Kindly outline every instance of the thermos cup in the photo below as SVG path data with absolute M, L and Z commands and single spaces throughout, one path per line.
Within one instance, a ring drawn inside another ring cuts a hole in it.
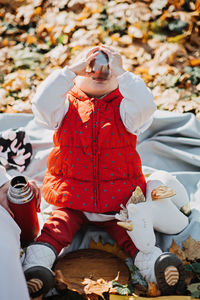
M 36 208 L 36 197 L 34 191 L 28 181 L 24 176 L 16 176 L 11 180 L 10 185 L 8 190 L 8 194 L 9 206 L 14 214 L 14 218 L 21 230 L 21 241 L 23 245 L 29 244 L 34 241 L 37 236 L 39 232 L 39 223 Z
M 97 79 L 104 79 L 104 80 L 109 78 L 111 74 L 108 63 L 108 58 L 107 54 L 106 54 L 100 50 L 98 50 L 98 55 L 94 58 L 96 59 L 92 60 L 89 67 L 90 67 L 92 74 L 92 78 Z

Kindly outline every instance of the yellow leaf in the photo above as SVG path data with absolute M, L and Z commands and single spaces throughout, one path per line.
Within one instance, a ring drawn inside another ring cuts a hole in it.
M 192 59 L 188 62 L 190 62 L 191 66 L 199 66 L 200 64 L 200 59 Z
M 200 12 L 200 4 L 199 0 L 196 0 L 195 3 L 195 9 L 199 14 Z
M 100 240 L 97 244 L 94 240 L 91 240 L 89 248 L 94 249 L 102 250 L 113 254 L 114 255 L 115 255 L 123 260 L 127 260 L 125 259 L 129 257 L 128 253 L 127 255 L 115 242 L 113 245 L 109 244 L 104 244 L 104 246 Z
M 27 41 L 28 46 L 29 45 L 36 43 L 37 40 L 35 36 L 28 35 L 27 38 L 26 43 Z
M 182 6 L 185 2 L 185 0 L 169 0 L 169 3 L 173 5 L 177 8 L 183 7 Z
M 112 41 L 117 41 L 118 42 L 120 38 L 120 34 L 118 33 L 114 33 L 116 34 L 111 35 L 111 37 L 110 37 Z
M 40 7 L 35 8 L 35 11 L 34 11 L 36 15 L 41 15 L 42 13 L 42 8 Z
M 3 48 L 4 47 L 8 46 L 8 38 L 5 38 L 2 43 Z
M 182 41 L 186 38 L 186 34 L 179 34 L 181 35 L 177 35 L 173 37 L 169 37 L 168 40 L 168 42 L 173 43 L 177 43 Z

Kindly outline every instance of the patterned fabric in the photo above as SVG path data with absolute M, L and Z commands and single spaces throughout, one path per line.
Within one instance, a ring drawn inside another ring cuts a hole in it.
M 23 129 L 19 128 L 21 129 L 12 129 L 5 131 L 2 132 L 0 136 L 0 161 L 5 168 L 11 167 L 15 167 L 16 168 L 21 172 L 23 172 L 30 162 L 31 161 L 32 153 L 32 146 L 30 142 L 29 138 Z
M 48 169 L 45 176 L 43 188 L 43 195 L 48 202 L 57 206 L 81 210 L 81 211 L 102 213 L 107 212 L 119 211 L 121 203 L 125 205 L 138 184 L 145 194 L 145 180 L 141 168 L 141 161 L 136 149 L 136 136 L 127 131 L 120 117 L 119 106 L 123 98 L 118 89 L 112 92 L 103 98 L 99 99 L 93 98 L 91 99 L 84 93 L 75 86 L 69 94 L 69 100 L 70 104 L 69 109 L 60 127 L 54 134 L 54 148 L 50 154 L 47 161 Z

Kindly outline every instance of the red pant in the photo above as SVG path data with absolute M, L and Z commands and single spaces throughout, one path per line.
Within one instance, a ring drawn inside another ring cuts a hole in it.
M 72 243 L 72 240 L 74 236 L 79 230 L 83 224 L 93 224 L 99 227 L 107 232 L 117 243 L 122 249 L 133 257 L 136 255 L 137 249 L 130 238 L 125 229 L 117 225 L 117 220 L 113 220 L 104 222 L 90 222 L 83 213 L 84 212 L 69 209 L 67 208 L 61 208 L 54 211 L 51 216 L 44 225 L 41 234 L 36 241 L 44 242 L 49 244 L 53 246 L 57 252 L 59 254 L 62 249 Z

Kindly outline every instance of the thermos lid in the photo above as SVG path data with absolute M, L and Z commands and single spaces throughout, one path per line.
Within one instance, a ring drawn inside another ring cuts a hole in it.
M 31 201 L 34 196 L 33 190 L 32 190 L 30 185 L 27 179 L 23 176 L 16 176 L 11 180 L 10 185 L 8 191 L 8 200 L 13 203 L 20 204 L 22 204 Z
M 107 54 L 100 50 L 98 50 L 98 54 L 95 58 L 95 59 L 91 61 L 90 66 L 91 72 L 93 73 L 92 78 L 97 79 L 103 79 L 105 80 L 109 78 L 111 74 L 108 63 L 108 58 Z

